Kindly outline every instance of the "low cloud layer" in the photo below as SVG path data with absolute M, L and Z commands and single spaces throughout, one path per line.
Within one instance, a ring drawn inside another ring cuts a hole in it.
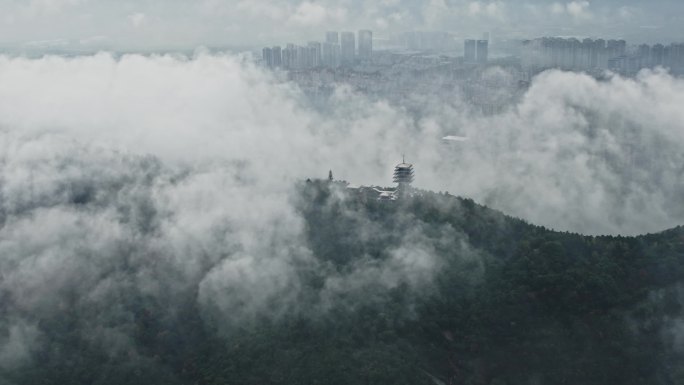
M 221 166 L 246 186 L 226 186 L 221 189 L 244 188 L 245 199 L 260 201 L 259 195 L 280 197 L 294 181 L 324 175 L 332 168 L 337 176 L 356 184 L 388 184 L 392 167 L 403 153 L 416 165 L 419 187 L 466 195 L 523 218 L 559 229 L 595 233 L 638 233 L 660 230 L 680 223 L 683 215 L 675 203 L 680 195 L 681 158 L 684 82 L 661 71 L 645 71 L 634 80 L 616 76 L 600 81 L 583 74 L 550 71 L 539 75 L 518 102 L 498 115 L 482 117 L 457 98 L 414 99 L 411 111 L 396 102 L 373 101 L 342 86 L 319 108 L 314 109 L 294 85 L 281 82 L 237 57 L 198 54 L 195 58 L 128 55 L 118 59 L 106 54 L 76 58 L 46 57 L 42 59 L 0 58 L 0 126 L 2 130 L 4 213 L 56 199 L 53 191 L 39 191 L 50 183 L 60 183 L 61 174 L 39 175 L 49 157 L 66 164 L 81 161 L 79 153 L 94 158 L 93 162 L 67 168 L 67 175 L 87 179 L 95 174 L 88 165 L 99 165 L 98 154 L 113 151 L 122 156 L 150 156 L 165 167 L 209 168 Z M 468 136 L 467 142 L 442 143 L 445 135 Z M 38 203 L 24 193 L 31 188 Z M 263 201 L 266 208 L 274 197 Z
M 372 100 L 341 86 L 322 108 L 314 109 L 295 86 L 281 82 L 237 57 L 201 54 L 191 57 L 125 55 L 118 59 L 106 54 L 74 58 L 46 57 L 39 60 L 0 57 L 0 291 L 3 316 L 0 320 L 0 368 L 19 365 L 43 339 L 36 322 L 68 310 L 78 312 L 84 336 L 94 346 L 109 346 L 116 355 L 127 351 L 132 314 L 122 297 L 145 303 L 147 297 L 169 302 L 196 295 L 208 319 L 252 320 L 267 308 L 270 316 L 301 310 L 301 266 L 325 272 L 327 267 L 315 261 L 305 238 L 303 221 L 292 203 L 293 185 L 309 177 L 324 177 L 331 168 L 337 177 L 359 184 L 389 185 L 392 167 L 404 152 L 416 167 L 418 187 L 465 195 L 536 223 L 560 229 L 593 233 L 637 233 L 660 230 L 684 222 L 681 200 L 684 82 L 662 72 L 645 72 L 633 80 L 614 77 L 601 82 L 585 75 L 551 71 L 538 76 L 519 103 L 500 115 L 483 117 L 460 104 L 428 99 L 419 119 L 394 103 Z M 425 289 L 441 262 L 433 256 L 434 239 L 426 239 L 418 224 L 407 232 L 407 243 L 398 246 L 383 263 L 364 258 L 344 272 L 330 272 L 312 306 L 322 311 L 342 293 L 376 285 L 390 289 L 402 283 L 415 290 Z M 467 243 L 453 229 L 444 228 L 439 238 L 469 255 Z M 447 134 L 468 136 L 469 140 L 446 144 L 440 139 Z M 358 231 L 373 231 L 369 224 Z
M 587 75 L 551 71 L 538 76 L 520 102 L 508 111 L 494 117 L 477 118 L 462 113 L 459 108 L 443 112 L 441 126 L 453 125 L 458 133 L 470 137 L 470 142 L 451 147 L 454 160 L 435 167 L 452 168 L 451 189 L 487 202 L 523 218 L 554 228 L 579 232 L 636 234 L 660 230 L 680 224 L 682 220 L 682 211 L 678 204 L 684 191 L 680 182 L 682 174 L 683 117 L 679 106 L 684 96 L 684 82 L 663 72 L 643 72 L 637 79 L 625 79 L 616 76 L 600 82 Z
M 36 323 L 49 324 L 66 311 L 79 315 L 73 328 L 93 350 L 103 346 L 113 356 L 130 354 L 134 315 L 132 306 L 162 307 L 157 313 L 172 316 L 185 297 L 198 300 L 208 321 L 216 320 L 217 325 L 236 325 L 265 316 L 277 319 L 280 315 L 327 309 L 328 298 L 381 276 L 388 290 L 403 281 L 418 290 L 425 283 L 436 265 L 429 253 L 429 242 L 410 245 L 415 257 L 400 245 L 386 264 L 378 263 L 344 273 L 338 273 L 315 261 L 306 242 L 302 220 L 292 203 L 295 183 L 308 177 L 325 176 L 329 168 L 338 169 L 350 179 L 385 181 L 400 152 L 399 145 L 413 128 L 387 103 L 372 103 L 345 90 L 335 97 L 341 108 L 328 118 L 308 108 L 298 90 L 233 57 L 200 55 L 194 58 L 125 56 L 119 60 L 105 54 L 71 59 L 48 57 L 38 60 L 0 58 L 0 99 L 11 103 L 0 108 L 0 266 L 0 292 L 3 316 L 0 320 L 0 368 L 11 368 L 30 362 L 32 350 L 41 346 L 42 334 Z M 316 271 L 330 278 L 329 289 L 301 304 L 308 294 L 301 287 L 301 271 Z

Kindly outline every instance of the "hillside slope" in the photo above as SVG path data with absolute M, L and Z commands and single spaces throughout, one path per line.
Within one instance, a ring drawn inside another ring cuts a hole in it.
M 296 303 L 290 311 L 274 316 L 257 315 L 248 322 L 231 323 L 198 305 L 196 288 L 165 303 L 149 301 L 143 293 L 133 293 L 126 301 L 134 317 L 134 352 L 114 356 L 88 344 L 74 331 L 83 316 L 76 311 L 64 312 L 60 318 L 41 320 L 41 329 L 50 331 L 49 342 L 37 353 L 36 365 L 13 370 L 0 368 L 0 378 L 15 384 L 502 384 L 671 384 L 684 382 L 683 354 L 676 342 L 677 325 L 683 325 L 681 287 L 684 276 L 684 228 L 638 237 L 591 237 L 548 230 L 454 196 L 423 192 L 397 202 L 380 202 L 334 182 L 312 181 L 301 184 L 292 200 L 302 218 L 310 262 L 294 267 L 301 282 Z

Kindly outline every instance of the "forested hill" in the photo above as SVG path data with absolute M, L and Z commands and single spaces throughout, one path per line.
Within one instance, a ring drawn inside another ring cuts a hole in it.
M 684 229 L 678 228 L 657 234 L 638 237 L 596 237 L 552 231 L 508 216 L 467 199 L 423 191 L 402 201 L 392 202 L 377 201 L 353 190 L 342 192 L 342 185 L 313 182 L 305 187 L 303 210 L 307 219 L 309 241 L 316 256 L 332 263 L 340 270 L 348 269 L 361 254 L 378 259 L 392 258 L 387 253 L 407 241 L 429 245 L 439 264 L 430 282 L 412 292 L 415 309 L 413 319 L 402 321 L 403 308 L 398 307 L 408 289 L 400 286 L 379 306 L 363 310 L 369 313 L 351 322 L 363 352 L 378 350 L 377 355 L 367 352 L 362 360 L 352 360 L 359 376 L 346 383 L 365 382 L 383 383 L 376 370 L 389 376 L 384 379 L 402 383 L 422 383 L 426 372 L 446 383 L 511 384 L 615 384 L 684 383 L 684 365 L 677 365 L 684 358 L 673 348 L 669 322 L 681 315 L 682 300 L 678 286 L 684 276 Z M 349 347 L 349 357 L 357 357 L 353 347 Z
M 347 189 L 342 182 L 310 181 L 300 185 L 292 203 L 303 219 L 306 258 L 292 267 L 298 279 L 296 302 L 276 315 L 266 312 L 241 323 L 215 315 L 198 304 L 196 291 L 167 303 L 152 303 L 133 293 L 128 301 L 136 319 L 131 331 L 136 354 L 108 355 L 86 343 L 73 331 L 82 315 L 66 311 L 61 318 L 43 321 L 42 327 L 55 333 L 33 366 L 15 370 L 0 369 L 0 377 L 17 384 L 434 384 L 684 384 L 682 291 L 684 275 L 684 228 L 638 237 L 594 237 L 551 231 L 507 216 L 466 199 L 424 191 L 398 201 L 383 202 L 362 191 Z M 274 310 L 279 299 L 273 298 Z

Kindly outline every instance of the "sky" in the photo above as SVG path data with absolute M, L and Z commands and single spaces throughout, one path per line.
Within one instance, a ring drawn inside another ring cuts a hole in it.
M 132 50 L 137 49 L 192 48 L 202 45 L 236 47 L 281 44 L 322 38 L 326 30 L 355 30 L 366 28 L 374 30 L 377 38 L 385 38 L 394 33 L 410 30 L 446 30 L 462 37 L 481 36 L 483 32 L 492 32 L 492 39 L 537 37 L 547 35 L 599 36 L 609 38 L 625 38 L 632 42 L 665 42 L 683 40 L 684 2 L 671 0 L 638 1 L 593 0 L 556 1 L 522 0 L 497 1 L 437 0 L 190 0 L 0 0 L 0 45 L 28 44 L 35 47 L 53 47 L 68 46 L 72 48 Z

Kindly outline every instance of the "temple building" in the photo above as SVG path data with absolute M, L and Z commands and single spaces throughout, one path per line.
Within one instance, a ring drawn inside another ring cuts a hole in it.
M 414 180 L 414 174 L 413 165 L 406 163 L 404 159 L 401 164 L 399 164 L 395 167 L 393 181 L 398 185 L 396 191 L 398 195 L 402 195 L 410 191 L 411 184 Z

